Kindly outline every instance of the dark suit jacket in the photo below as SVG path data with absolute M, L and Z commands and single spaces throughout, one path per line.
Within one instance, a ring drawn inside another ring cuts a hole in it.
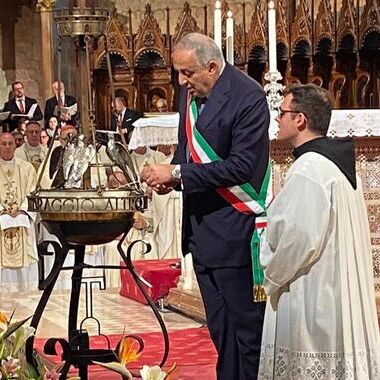
M 129 142 L 131 136 L 131 132 L 132 132 L 134 128 L 133 123 L 134 122 L 141 117 L 142 117 L 142 114 L 138 111 L 133 110 L 129 109 L 126 109 L 123 119 L 121 127 L 126 131 L 125 133 L 126 137 L 126 141 Z M 117 129 L 117 115 L 113 113 L 112 112 L 111 121 L 111 130 L 116 131 Z
M 231 65 L 227 64 L 224 71 L 215 84 L 199 117 L 196 125 L 199 131 L 223 161 L 205 164 L 187 163 L 186 152 L 187 141 L 185 129 L 185 124 L 187 89 L 183 88 L 181 92 L 179 106 L 180 113 L 179 142 L 177 150 L 172 160 L 173 164 L 181 164 L 183 191 L 183 253 L 191 252 L 195 262 L 208 267 L 233 267 L 251 264 L 250 242 L 254 229 L 255 216 L 241 213 L 236 210 L 216 192 L 216 188 L 236 185 L 248 182 L 259 192 L 265 173 L 269 156 L 269 143 L 268 132 L 270 117 L 265 94 L 258 83 Z
M 17 127 L 17 119 L 11 119 L 11 115 L 14 114 L 21 114 L 21 112 L 16 103 L 15 98 L 14 98 L 4 104 L 4 112 L 9 111 L 10 111 L 10 113 L 9 118 L 4 122 L 7 122 L 9 126 L 9 130 L 12 131 L 16 129 Z M 27 97 L 25 97 L 25 116 L 29 111 L 30 109 L 33 104 L 37 103 L 37 100 L 33 98 Z M 43 118 L 43 114 L 38 104 L 37 107 L 31 120 L 39 121 Z
M 46 101 L 45 108 L 44 118 L 45 122 L 45 126 L 46 130 L 48 128 L 48 124 L 50 117 L 54 115 L 54 111 L 56 106 L 58 105 L 58 101 L 56 97 L 55 96 L 51 98 L 50 98 Z M 65 102 L 64 106 L 67 107 L 71 106 L 78 102 L 76 100 L 73 96 L 67 95 L 65 93 Z M 70 120 L 68 122 L 73 125 L 77 125 L 76 124 L 78 113 L 75 113 L 77 114 L 71 116 Z

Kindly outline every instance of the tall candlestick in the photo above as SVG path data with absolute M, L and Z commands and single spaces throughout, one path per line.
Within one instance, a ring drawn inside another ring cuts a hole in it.
M 233 65 L 234 63 L 234 23 L 232 15 L 233 15 L 231 11 L 228 11 L 227 15 L 226 24 L 226 58 L 227 62 Z
M 222 48 L 222 19 L 221 2 L 218 0 L 215 2 L 214 17 L 214 40 L 218 47 L 219 46 L 221 50 Z
M 275 5 L 274 1 L 270 0 L 268 4 L 268 30 L 269 52 L 269 72 L 273 72 L 277 71 L 277 65 L 276 42 L 276 14 Z

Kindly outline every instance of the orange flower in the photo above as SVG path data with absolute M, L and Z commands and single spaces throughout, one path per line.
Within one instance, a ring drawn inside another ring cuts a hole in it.
M 119 351 L 118 354 L 120 362 L 124 365 L 138 360 L 138 359 L 141 355 L 143 346 L 141 341 L 131 336 L 126 336 L 121 342 L 119 347 Z
M 0 312 L 0 322 L 6 324 L 8 323 L 8 321 L 7 317 L 4 313 Z

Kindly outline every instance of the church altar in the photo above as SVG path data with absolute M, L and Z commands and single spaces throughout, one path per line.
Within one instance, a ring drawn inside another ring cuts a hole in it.
M 380 316 L 380 109 L 349 109 L 345 110 L 333 110 L 328 135 L 333 138 L 353 137 L 355 142 L 357 176 L 361 177 L 367 209 L 370 228 L 373 262 L 374 283 L 376 295 L 378 313 Z M 177 288 L 170 289 L 169 294 L 164 304 L 199 319 L 204 318 L 204 312 L 200 294 L 191 262 L 191 258 L 187 254 L 186 259 L 182 259 L 182 271 Z M 276 121 L 277 111 L 271 111 L 271 121 L 269 131 L 271 142 L 271 156 L 274 194 L 278 193 L 286 176 L 287 171 L 293 162 L 292 149 L 283 143 L 275 140 L 277 125 Z
M 336 137 L 373 137 L 380 136 L 380 109 L 347 109 L 345 110 L 333 110 L 328 132 L 328 136 L 333 138 Z M 271 111 L 271 119 L 269 133 L 271 140 L 274 140 L 277 129 L 277 123 L 275 119 L 277 115 L 277 111 Z

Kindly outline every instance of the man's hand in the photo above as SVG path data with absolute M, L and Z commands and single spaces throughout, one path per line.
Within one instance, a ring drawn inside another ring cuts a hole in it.
M 169 193 L 174 189 L 171 187 L 167 187 L 163 185 L 158 185 L 153 188 L 153 189 L 156 193 L 160 195 L 164 195 Z
M 175 166 L 176 165 L 164 164 L 157 164 L 155 165 L 148 165 L 144 168 L 140 174 L 140 180 L 145 183 L 150 187 L 152 187 L 155 191 L 159 193 L 173 187 L 175 184 L 172 177 L 172 172 Z

